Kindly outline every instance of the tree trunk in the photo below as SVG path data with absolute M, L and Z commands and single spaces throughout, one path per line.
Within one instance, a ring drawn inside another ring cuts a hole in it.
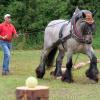
M 49 88 L 45 86 L 38 86 L 34 88 L 29 88 L 24 86 L 22 87 L 17 87 L 16 90 L 16 100 L 49 100 Z

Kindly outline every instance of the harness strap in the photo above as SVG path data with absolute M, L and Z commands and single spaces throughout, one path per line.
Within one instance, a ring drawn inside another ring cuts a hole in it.
M 75 39 L 77 39 L 75 40 L 81 43 L 90 44 L 92 43 L 92 41 L 88 42 L 90 41 L 86 41 L 77 37 L 76 35 L 72 33 L 72 29 L 70 32 L 71 32 L 71 37 Z
M 63 24 L 61 27 L 59 34 L 59 38 L 62 38 L 63 36 L 62 31 L 63 33 L 63 29 L 64 29 L 66 25 L 68 25 L 70 21 L 68 21 L 68 23 Z
M 63 24 L 60 30 L 59 34 L 59 38 L 61 45 L 62 43 L 63 48 L 65 48 L 63 43 L 72 36 L 68 35 L 66 37 L 62 38 L 63 36 L 63 29 L 64 29 L 66 25 L 68 25 L 70 21 L 67 23 Z
M 78 41 L 78 42 L 86 44 L 91 44 L 92 42 L 93 41 L 88 41 L 77 38 L 73 33 L 72 36 L 72 37 Z
M 63 42 L 64 43 L 67 39 L 71 38 L 71 34 L 70 34 L 63 38 L 63 34 L 62 33 L 65 26 L 69 24 L 70 20 L 69 22 L 62 25 L 59 33 L 59 39 L 50 47 L 53 48 L 57 46 L 57 45 L 62 44 L 63 48 L 64 48 Z
M 63 33 L 63 30 L 66 25 L 67 24 L 63 24 L 60 30 L 59 34 L 59 38 L 62 38 L 63 36 L 62 31 Z
M 70 39 L 72 35 L 70 34 L 66 36 L 67 37 L 62 38 L 61 42 L 62 40 L 62 43 L 66 42 L 66 40 Z
M 70 39 L 72 35 L 70 34 L 66 36 L 66 37 L 58 39 L 53 45 L 52 47 L 54 47 L 60 44 L 61 42 L 64 49 L 64 47 L 63 43 L 67 41 L 66 40 Z

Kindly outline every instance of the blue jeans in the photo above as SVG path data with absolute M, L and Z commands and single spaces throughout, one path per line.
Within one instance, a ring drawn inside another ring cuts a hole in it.
M 5 71 L 9 71 L 9 67 L 10 55 L 10 50 L 12 45 L 11 44 L 11 43 L 6 41 L 0 40 L 0 46 L 2 49 L 4 53 L 3 64 L 3 69 L 1 70 Z

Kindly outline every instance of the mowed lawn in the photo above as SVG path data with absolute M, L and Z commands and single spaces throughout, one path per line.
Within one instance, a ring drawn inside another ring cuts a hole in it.
M 100 80 L 98 83 L 94 84 L 85 76 L 85 72 L 88 68 L 89 65 L 88 65 L 78 70 L 74 70 L 72 71 L 75 82 L 70 84 L 63 82 L 61 82 L 61 80 L 54 79 L 49 73 L 50 73 L 50 70 L 47 70 L 45 75 L 43 79 L 39 79 L 39 85 L 44 85 L 49 86 L 50 93 L 49 96 L 49 100 L 100 100 Z M 0 100 L 16 100 L 16 96 L 15 93 L 16 87 L 20 86 L 24 86 L 25 84 L 25 80 L 30 76 L 35 76 L 35 70 L 39 63 L 41 51 L 37 50 L 30 50 L 26 51 L 20 50 L 14 50 L 16 51 L 12 51 L 12 54 L 10 66 L 12 75 L 6 76 L 2 76 L 1 74 L 2 70 L 2 59 L 3 55 L 1 51 L 0 52 Z M 80 54 L 76 62 L 76 63 L 86 61 L 88 60 L 87 56 Z M 100 52 L 98 51 L 96 51 L 96 54 L 99 60 L 100 57 Z M 75 62 L 77 55 L 74 55 L 73 62 Z M 66 62 L 66 58 L 65 56 L 63 63 L 64 66 Z M 98 62 L 98 67 L 100 71 L 100 65 Z

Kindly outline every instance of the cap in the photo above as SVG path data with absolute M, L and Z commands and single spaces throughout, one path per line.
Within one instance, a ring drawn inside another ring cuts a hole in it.
M 4 20 L 7 16 L 8 17 L 12 16 L 9 14 L 5 14 L 4 16 Z

